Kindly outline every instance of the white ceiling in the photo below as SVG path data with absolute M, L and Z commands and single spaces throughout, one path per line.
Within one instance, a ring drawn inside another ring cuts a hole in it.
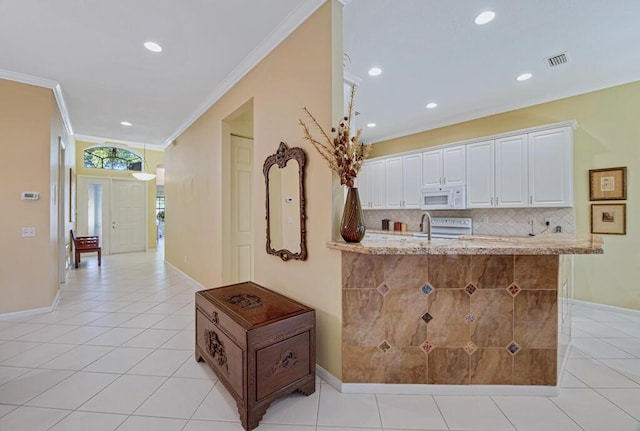
M 640 80 L 640 0 L 634 0 L 378 0 L 353 0 L 345 6 L 344 18 L 345 26 L 344 47 L 351 60 L 344 69 L 362 80 L 356 94 L 357 124 L 364 129 L 363 137 L 366 142 L 374 142 L 472 119 L 628 82 Z M 567 51 L 569 63 L 553 68 L 547 68 L 544 58 Z M 478 27 L 473 21 L 477 14 L 489 8 L 496 13 L 495 21 Z M 376 78 L 366 75 L 371 66 L 379 66 L 384 72 Z M 533 72 L 533 79 L 518 83 L 514 78 L 524 72 Z M 431 101 L 439 103 L 437 108 L 429 110 L 424 106 Z M 372 121 L 377 125 L 373 130 L 365 126 Z
M 175 133 L 192 121 L 319 6 L 322 0 L 46 0 L 0 0 L 0 77 L 45 84 L 60 83 L 74 133 L 81 138 L 95 138 L 162 146 L 175 137 Z M 157 42 L 165 48 L 161 54 L 153 54 L 142 46 L 148 39 Z M 133 123 L 131 127 L 121 126 L 121 120 Z
M 378 127 L 365 130 L 365 139 L 370 142 L 432 128 L 640 79 L 640 0 L 351 0 L 345 8 L 345 51 L 352 60 L 344 69 L 362 80 L 357 95 L 358 123 L 374 122 Z M 53 0 L 0 0 L 0 76 L 50 86 L 60 84 L 75 134 L 81 138 L 165 146 L 320 5 L 324 0 Z M 553 70 L 546 67 L 543 58 L 566 51 L 570 62 Z M 489 8 L 498 14 L 493 22 L 480 28 L 472 22 L 476 14 Z M 162 54 L 151 54 L 141 44 L 152 39 L 164 47 Z M 522 84 L 515 81 L 516 74 L 530 70 L 535 76 Z M 375 79 L 365 73 L 373 65 L 381 66 L 383 74 Z M 431 100 L 440 104 L 434 111 L 423 108 Z M 132 121 L 133 127 L 120 126 L 120 121 Z

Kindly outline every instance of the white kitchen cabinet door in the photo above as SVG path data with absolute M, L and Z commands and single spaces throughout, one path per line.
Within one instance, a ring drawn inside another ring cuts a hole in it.
M 529 133 L 529 193 L 530 205 L 536 207 L 573 207 L 573 189 L 572 185 L 573 175 L 573 142 L 571 126 L 562 128 Z
M 402 179 L 403 201 L 402 206 L 403 208 L 418 209 L 420 208 L 421 198 L 422 174 L 422 154 L 412 154 L 403 157 L 402 168 Z
M 466 187 L 467 199 L 467 208 L 490 208 L 494 206 L 494 140 L 472 143 L 466 146 L 466 175 L 467 183 Z
M 429 187 L 445 185 L 465 185 L 465 162 L 466 158 L 465 145 L 450 147 L 441 149 L 428 151 L 422 153 L 423 167 L 423 187 Z
M 450 185 L 465 185 L 466 145 L 459 145 L 461 146 L 448 147 L 443 149 L 443 169 L 442 167 L 443 184 Z
M 525 134 L 497 139 L 495 141 L 495 206 L 512 208 L 517 207 L 525 207 L 529 206 L 528 184 L 529 179 L 528 172 L 528 153 L 527 149 L 528 135 Z
M 369 174 L 371 168 L 369 162 L 364 162 L 361 169 L 356 178 L 355 185 L 358 189 L 361 206 L 363 210 L 369 209 L 371 206 L 371 186 L 370 182 L 371 178 Z
M 385 190 L 386 208 L 391 209 L 397 209 L 402 208 L 403 200 L 403 192 L 402 188 L 403 184 L 403 172 L 402 168 L 403 164 L 402 157 L 392 157 L 386 159 L 385 169 L 386 179 Z
M 438 150 L 427 151 L 422 153 L 422 187 L 430 187 L 442 185 L 443 171 L 443 153 L 442 148 Z
M 371 186 L 370 194 L 371 204 L 371 209 L 386 209 L 386 192 L 385 188 L 386 184 L 386 168 L 385 159 L 381 160 L 376 160 L 371 162 L 369 174 L 371 178 L 370 182 Z

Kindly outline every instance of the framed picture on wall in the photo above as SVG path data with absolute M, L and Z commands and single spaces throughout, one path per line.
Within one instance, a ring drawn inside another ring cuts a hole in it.
M 611 234 L 626 235 L 626 204 L 622 203 L 617 203 L 615 204 L 591 204 L 591 233 L 598 234 Z
M 609 168 L 589 170 L 589 181 L 590 201 L 607 200 L 626 200 L 626 167 Z

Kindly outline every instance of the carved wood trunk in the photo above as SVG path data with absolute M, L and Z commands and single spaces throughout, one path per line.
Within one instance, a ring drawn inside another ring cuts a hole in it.
M 243 427 L 247 430 L 255 428 L 272 402 L 282 396 L 297 391 L 310 396 L 315 390 L 315 310 L 251 282 L 247 282 L 196 292 L 196 336 L 195 357 L 197 361 L 206 361 L 236 401 Z

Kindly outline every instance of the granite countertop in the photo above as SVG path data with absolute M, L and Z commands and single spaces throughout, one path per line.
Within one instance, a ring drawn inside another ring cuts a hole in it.
M 461 255 L 549 255 L 572 254 L 603 254 L 603 241 L 600 236 L 592 235 L 577 236 L 568 234 L 560 234 L 552 233 L 528 237 L 486 236 L 467 236 L 456 239 L 434 239 L 418 238 L 404 239 L 401 235 L 397 238 L 382 240 L 364 240 L 360 243 L 328 242 L 327 247 L 334 249 L 356 253 L 376 255 L 423 255 L 427 254 L 440 255 L 452 254 Z M 407 236 L 412 234 L 405 232 L 394 232 Z M 385 231 L 380 231 L 386 233 L 393 233 Z

